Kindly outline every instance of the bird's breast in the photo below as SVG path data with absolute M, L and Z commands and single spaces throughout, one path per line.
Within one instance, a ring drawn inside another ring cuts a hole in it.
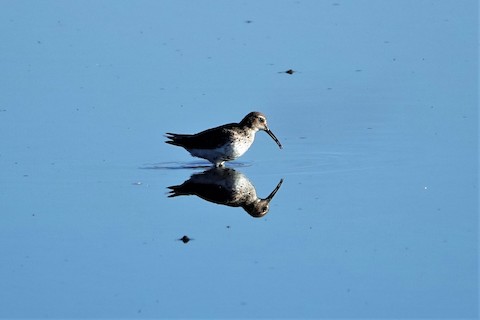
M 243 135 L 239 134 L 234 134 L 233 137 L 232 141 L 224 146 L 225 154 L 229 156 L 229 158 L 235 159 L 241 156 L 249 149 L 252 144 L 254 140 L 254 134 L 247 134 Z

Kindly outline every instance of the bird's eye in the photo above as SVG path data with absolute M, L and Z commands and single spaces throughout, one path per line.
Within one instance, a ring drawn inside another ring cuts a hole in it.
M 265 121 L 265 119 L 261 117 L 260 116 L 259 121 L 262 123 L 266 122 Z

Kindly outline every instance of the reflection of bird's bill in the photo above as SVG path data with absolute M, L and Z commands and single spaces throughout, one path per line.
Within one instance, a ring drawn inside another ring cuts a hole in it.
M 266 200 L 271 201 L 272 199 L 280 188 L 283 182 L 283 180 L 282 178 L 275 188 L 266 199 Z
M 268 129 L 265 130 L 269 135 L 277 144 L 280 148 L 281 149 L 283 148 L 280 142 L 270 129 L 266 128 Z

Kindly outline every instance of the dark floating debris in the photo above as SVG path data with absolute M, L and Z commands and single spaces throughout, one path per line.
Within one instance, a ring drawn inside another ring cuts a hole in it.
M 292 75 L 292 74 L 298 72 L 292 69 L 289 69 L 285 71 L 281 71 L 278 73 L 284 73 Z
M 251 20 L 245 20 L 245 23 L 249 24 L 254 22 Z
M 186 244 L 187 243 L 192 240 L 194 240 L 190 238 L 186 235 L 185 234 L 182 238 L 177 239 L 177 240 L 181 241 Z

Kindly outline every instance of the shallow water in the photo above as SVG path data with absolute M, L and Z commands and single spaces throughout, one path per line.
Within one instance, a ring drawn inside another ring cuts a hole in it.
M 416 1 L 168 2 L 15 2 L 5 2 L 0 13 L 0 70 L 0 213 L 0 318 L 120 318 L 183 317 L 298 318 L 474 318 L 478 316 L 478 6 L 474 1 L 420 2 Z M 239 160 L 226 164 L 251 182 L 259 198 L 265 198 L 284 179 L 265 216 L 253 219 L 244 209 L 210 202 L 194 195 L 169 198 L 169 186 L 179 185 L 208 169 L 208 163 L 191 157 L 183 149 L 163 143 L 165 132 L 192 133 L 221 124 L 238 121 L 252 109 L 266 113 L 270 128 L 285 147 L 281 150 L 265 132 L 259 132 L 251 149 Z

